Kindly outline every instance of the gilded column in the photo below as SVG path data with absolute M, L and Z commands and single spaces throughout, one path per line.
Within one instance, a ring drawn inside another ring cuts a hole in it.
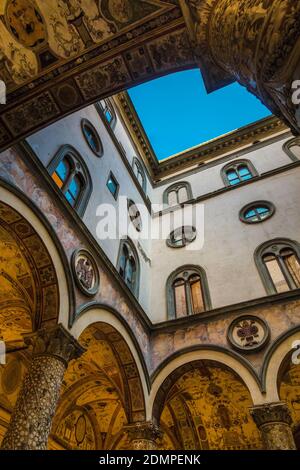
M 290 414 L 287 404 L 284 402 L 277 402 L 268 404 L 255 406 L 249 410 L 262 435 L 264 447 L 265 450 L 296 450 L 295 444 L 291 427 L 292 420 Z
M 292 0 L 179 0 L 199 59 L 199 64 L 205 74 L 208 67 L 211 71 L 211 79 L 213 83 L 208 84 L 211 90 L 222 85 L 222 76 L 236 80 L 254 94 L 275 114 L 286 122 L 296 135 L 300 133 L 300 108 L 297 99 L 300 93 L 295 93 L 294 87 L 296 80 L 300 81 L 300 2 Z
M 131 450 L 157 450 L 157 441 L 161 436 L 161 432 L 158 427 L 152 422 L 145 422 L 143 423 L 136 423 L 128 426 L 124 429 L 127 431 L 131 444 Z
M 47 443 L 52 421 L 56 408 L 65 371 L 70 360 L 79 357 L 84 351 L 76 340 L 66 331 L 62 325 L 58 325 L 49 329 L 43 329 L 31 335 L 24 335 L 25 343 L 33 346 L 33 353 L 29 369 L 25 377 L 14 409 L 11 418 L 10 423 L 2 444 L 2 449 L 9 450 L 42 450 L 47 448 Z

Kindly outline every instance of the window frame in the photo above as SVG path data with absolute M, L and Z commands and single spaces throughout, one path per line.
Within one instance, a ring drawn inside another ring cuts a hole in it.
M 137 157 L 133 157 L 132 164 L 132 168 L 135 176 L 139 184 L 143 190 L 146 195 L 147 183 L 146 176 L 144 168 L 142 164 L 138 158 Z M 140 173 L 142 177 L 142 185 L 139 181 L 138 177 L 135 172 L 135 165 L 138 169 L 138 173 Z
M 264 222 L 271 218 L 275 213 L 276 209 L 274 204 L 268 201 L 262 200 L 258 200 L 260 201 L 254 201 L 250 203 L 249 203 L 242 208 L 239 213 L 239 219 L 244 223 L 251 225 Z M 245 217 L 245 213 L 255 206 L 265 206 L 270 210 L 269 215 L 265 218 L 261 220 L 256 220 L 256 221 L 248 219 Z
M 104 99 L 99 101 L 98 104 L 99 104 L 99 108 L 104 119 L 108 126 L 113 130 L 115 129 L 117 121 L 117 116 L 114 108 L 111 102 L 108 98 L 104 98 Z M 106 116 L 106 112 L 107 110 L 111 113 L 112 117 L 112 118 L 111 122 L 109 122 Z M 102 104 L 103 100 L 105 104 L 105 106 L 104 108 Z
M 284 238 L 278 238 L 262 243 L 255 251 L 254 256 L 255 262 L 263 284 L 268 295 L 279 294 L 277 291 L 265 262 L 263 261 L 263 257 L 268 254 L 274 255 L 277 260 L 280 257 L 276 255 L 277 251 L 279 252 L 286 248 L 290 249 L 294 252 L 300 264 L 300 245 L 297 241 Z M 290 288 L 290 281 L 292 277 L 282 260 L 280 260 L 278 264 L 287 283 Z M 276 246 L 278 245 L 282 245 L 278 251 L 272 249 L 272 246 Z M 290 292 L 299 288 L 295 287 L 288 290 L 285 292 Z M 291 283 L 294 283 L 293 278 Z
M 183 248 L 190 244 L 194 242 L 197 236 L 197 231 L 195 227 L 193 226 L 180 226 L 182 227 L 178 227 L 172 231 L 166 241 L 167 246 L 171 248 L 178 249 Z M 172 241 L 172 236 L 174 236 L 175 232 L 180 230 L 181 228 L 183 237 L 182 235 L 183 244 L 179 246 L 179 245 L 174 244 L 173 239 Z M 191 232 L 193 232 L 193 238 L 189 241 L 184 234 L 183 228 L 187 228 L 192 229 Z
M 299 162 L 300 160 L 293 152 L 291 149 L 294 146 L 299 146 L 300 148 L 300 137 L 294 137 L 283 144 L 283 150 L 287 155 L 293 162 Z
M 127 210 L 130 221 L 135 229 L 138 233 L 141 233 L 143 228 L 143 222 L 141 214 L 136 204 L 132 199 L 128 198 L 127 201 Z M 137 220 L 132 217 L 131 216 L 129 211 L 131 206 L 135 206 L 139 215 L 140 219 L 140 225 L 138 226 L 135 225 L 134 220 Z
M 189 182 L 185 181 L 179 181 L 166 188 L 163 194 L 163 204 L 171 208 L 180 205 L 184 204 L 193 199 L 193 195 L 191 186 Z M 180 189 L 183 189 L 181 188 L 185 188 L 187 192 L 187 200 L 183 202 L 179 202 L 178 199 L 178 194 Z M 171 205 L 169 205 L 169 200 L 168 202 L 169 194 L 173 191 L 177 193 L 177 204 Z
M 108 190 L 114 199 L 117 200 L 118 198 L 119 193 L 120 185 L 117 179 L 111 170 L 106 181 L 106 186 Z M 109 188 L 108 183 L 110 179 L 114 180 L 114 181 L 116 184 L 116 192 L 114 195 Z
M 98 133 L 95 127 L 88 119 L 84 118 L 82 119 L 81 120 L 81 128 L 84 139 L 89 148 L 92 152 L 93 154 L 99 158 L 101 158 L 102 157 L 104 152 L 102 142 Z M 86 137 L 84 129 L 85 127 L 89 127 L 93 134 L 96 139 L 99 149 L 99 151 L 95 151 L 90 144 Z
M 83 216 L 92 193 L 93 188 L 92 181 L 88 168 L 84 160 L 77 150 L 70 145 L 63 145 L 54 156 L 47 167 L 47 170 L 51 177 L 56 170 L 60 162 L 65 158 L 67 158 L 72 169 L 70 174 L 61 188 L 57 185 L 53 179 L 53 183 L 57 189 L 63 196 L 68 205 L 76 211 L 78 215 Z M 81 193 L 74 206 L 69 203 L 65 195 L 75 175 L 79 175 L 83 183 Z
M 126 285 L 136 298 L 137 300 L 139 296 L 140 278 L 140 262 L 137 250 L 134 244 L 131 239 L 128 237 L 126 238 L 122 238 L 120 241 L 119 249 L 116 268 L 120 277 Z M 136 268 L 135 280 L 134 285 L 132 289 L 126 282 L 125 279 L 121 276 L 120 272 L 121 264 L 121 258 L 123 250 L 124 245 L 125 245 L 129 253 L 131 253 L 135 261 L 136 267 Z
M 259 175 L 256 169 L 251 161 L 246 159 L 240 159 L 238 160 L 229 162 L 229 163 L 222 167 L 221 171 L 221 175 L 224 185 L 227 187 L 233 188 L 239 186 L 248 182 L 259 176 Z M 253 177 L 247 180 L 241 180 L 239 176 L 238 169 L 241 166 L 247 166 L 249 172 L 252 176 Z M 237 174 L 240 181 L 236 184 L 234 185 L 230 184 L 230 182 L 228 178 L 228 173 L 230 170 L 235 171 Z
M 205 270 L 201 267 L 196 265 L 184 265 L 179 267 L 168 277 L 166 285 L 167 313 L 168 320 L 173 320 L 179 318 L 187 318 L 191 316 L 204 314 L 212 309 L 211 299 L 209 289 L 207 277 Z M 186 271 L 187 273 L 185 284 L 185 290 L 186 288 L 186 284 L 192 275 L 196 275 L 200 277 L 200 281 L 203 300 L 204 306 L 204 312 L 194 314 L 192 311 L 192 298 L 190 294 L 186 295 L 187 309 L 187 317 L 176 317 L 176 308 L 174 284 L 181 274 L 185 273 Z

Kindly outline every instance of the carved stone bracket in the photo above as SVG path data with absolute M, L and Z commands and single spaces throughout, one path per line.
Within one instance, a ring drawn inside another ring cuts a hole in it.
M 254 407 L 250 409 L 250 413 L 261 432 L 265 449 L 270 450 L 295 450 L 296 448 L 291 428 L 290 426 L 292 421 L 289 409 L 285 402 L 277 402 L 263 405 L 254 406 Z

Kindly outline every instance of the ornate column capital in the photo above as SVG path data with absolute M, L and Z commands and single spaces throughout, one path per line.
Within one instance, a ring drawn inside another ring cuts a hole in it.
M 162 436 L 162 433 L 158 426 L 152 422 L 139 422 L 128 425 L 124 429 L 127 433 L 129 438 L 133 445 L 133 450 L 154 450 L 156 447 L 156 440 Z
M 77 358 L 81 356 L 85 350 L 71 334 L 64 328 L 62 324 L 60 324 L 50 328 L 38 330 L 37 332 L 24 335 L 25 344 L 33 346 L 33 356 L 52 356 L 62 361 L 66 368 L 69 361 Z
M 292 420 L 288 406 L 285 402 L 276 402 L 255 406 L 249 410 L 257 426 L 261 432 L 264 446 L 264 449 L 271 450 L 295 450 L 296 448 L 291 427 Z
M 266 424 L 278 422 L 285 423 L 291 426 L 292 420 L 288 406 L 285 402 L 274 402 L 276 403 L 271 403 L 260 405 L 255 406 L 250 409 L 250 413 L 254 420 L 256 424 L 259 428 Z

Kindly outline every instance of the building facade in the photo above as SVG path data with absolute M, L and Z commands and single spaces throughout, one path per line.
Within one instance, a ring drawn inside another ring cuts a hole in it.
M 222 13 L 227 22 L 227 49 L 232 52 L 229 26 L 240 12 L 238 6 L 230 14 L 226 0 L 209 2 L 144 1 L 144 11 L 129 1 L 122 17 L 103 1 L 101 14 L 93 14 L 92 2 L 69 2 L 67 23 L 60 5 L 48 36 L 45 32 L 50 23 L 47 2 L 27 11 L 38 25 L 36 43 L 15 25 L 10 29 L 0 22 L 1 47 L 0 74 L 10 86 L 10 99 L 0 118 L 0 337 L 2 350 L 0 370 L 0 440 L 3 449 L 186 449 L 300 449 L 300 266 L 300 233 L 299 200 L 300 167 L 299 108 L 293 113 L 281 80 L 290 85 L 299 70 L 299 48 L 292 48 L 299 38 L 289 36 L 291 63 L 288 77 L 281 78 L 281 62 L 276 62 L 277 82 L 271 86 L 270 63 L 267 72 L 260 62 L 240 68 L 223 52 L 216 22 Z M 236 79 L 265 102 L 275 115 L 162 161 L 158 162 L 127 93 L 123 91 L 133 84 L 198 64 L 206 44 L 196 25 L 207 26 L 200 4 L 218 5 L 211 13 L 213 33 L 210 56 L 204 57 L 200 66 L 210 92 Z M 23 46 L 12 55 L 3 39 L 17 34 Z M 293 22 L 300 7 L 287 1 L 283 7 L 286 18 Z M 267 18 L 276 12 L 275 31 L 284 15 L 265 4 Z M 13 21 L 13 5 L 7 0 L 3 18 Z M 276 51 L 278 34 L 267 39 Z M 240 42 L 241 56 L 251 45 Z M 130 28 L 136 32 L 136 43 L 130 42 Z M 121 53 L 119 58 L 110 59 L 110 53 Z M 254 4 L 255 15 L 264 13 Z M 111 40 L 117 30 L 115 50 Z M 103 66 L 107 77 L 101 81 Z M 15 58 L 22 53 L 24 61 Z

